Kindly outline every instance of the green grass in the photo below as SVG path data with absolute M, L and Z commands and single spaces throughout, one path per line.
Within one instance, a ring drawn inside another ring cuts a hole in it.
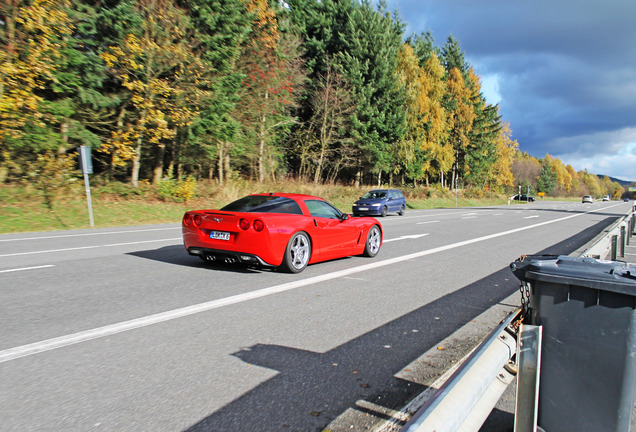
M 112 183 L 91 187 L 94 228 L 179 222 L 186 210 L 198 208 L 218 208 L 249 193 L 268 192 L 273 191 L 277 192 L 300 193 L 323 197 L 345 212 L 350 212 L 352 203 L 373 186 L 368 186 L 358 189 L 346 186 L 320 185 L 290 181 L 275 183 L 261 184 L 244 181 L 237 181 L 221 187 L 212 182 L 198 182 L 195 198 L 183 203 L 159 200 L 154 188 L 147 185 L 135 190 L 126 184 Z M 12 233 L 90 228 L 89 214 L 84 188 L 79 185 L 59 193 L 54 202 L 52 209 L 46 206 L 40 192 L 28 187 L 11 185 L 3 185 L 0 189 L 0 233 Z M 409 209 L 451 208 L 456 206 L 455 194 L 444 188 L 402 188 L 406 196 Z M 459 207 L 499 205 L 508 203 L 505 195 L 489 194 L 475 198 L 466 196 L 461 191 L 456 202 Z M 476 195 L 474 190 L 470 195 Z

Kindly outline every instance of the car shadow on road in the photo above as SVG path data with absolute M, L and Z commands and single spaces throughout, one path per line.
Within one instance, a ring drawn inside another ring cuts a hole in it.
M 241 264 L 219 263 L 204 261 L 197 257 L 188 254 L 183 246 L 172 245 L 156 249 L 132 252 L 126 253 L 129 255 L 151 260 L 188 267 L 197 268 L 206 268 L 211 270 L 228 272 L 243 273 L 274 272 L 278 272 L 282 271 L 275 267 L 257 266 L 251 267 Z M 330 260 L 331 262 L 344 261 L 352 257 L 342 257 Z M 314 263 L 309 266 L 319 265 L 322 263 Z
M 234 353 L 235 357 L 246 363 L 277 371 L 276 376 L 264 382 L 189 428 L 187 432 L 218 431 L 322 431 L 347 410 L 358 411 L 362 418 L 376 419 L 386 417 L 391 410 L 399 410 L 427 387 L 416 382 L 431 382 L 435 376 L 419 377 L 417 381 L 406 380 L 395 375 L 405 367 L 483 312 L 507 298 L 520 288 L 518 281 L 506 267 L 474 283 L 460 289 L 399 318 L 326 352 L 315 352 L 286 346 L 258 343 Z M 588 242 L 607 225 L 605 221 L 540 253 L 557 255 L 567 254 Z M 512 431 L 513 416 L 508 412 L 495 410 L 488 431 Z M 477 344 L 478 340 L 454 341 L 455 346 L 444 349 L 456 349 L 455 360 L 460 358 Z M 363 428 L 344 426 L 340 429 L 330 426 L 330 430 L 370 430 L 371 423 Z M 451 363 L 440 366 L 438 373 L 450 367 Z
M 207 268 L 211 270 L 240 273 L 251 273 L 263 271 L 271 271 L 273 269 L 248 267 L 234 264 L 229 264 L 206 262 L 196 257 L 192 256 L 187 253 L 182 245 L 173 245 L 155 249 L 131 252 L 126 254 L 129 255 L 160 262 L 194 268 Z

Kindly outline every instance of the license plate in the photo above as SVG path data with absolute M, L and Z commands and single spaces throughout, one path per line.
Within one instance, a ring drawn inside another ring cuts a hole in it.
M 211 231 L 210 233 L 210 237 L 211 239 L 228 240 L 230 239 L 230 234 L 229 232 L 215 231 Z
M 359 207 L 358 210 L 362 211 L 366 211 L 369 209 L 366 207 Z

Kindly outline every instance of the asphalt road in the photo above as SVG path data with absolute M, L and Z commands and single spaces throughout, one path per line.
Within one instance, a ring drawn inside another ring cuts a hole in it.
M 540 202 L 497 207 L 406 211 L 406 215 L 382 218 L 386 240 L 377 258 L 354 257 L 313 265 L 300 274 L 207 264 L 185 253 L 178 224 L 4 235 L 0 239 L 0 431 L 345 431 L 382 430 L 395 414 L 487 335 L 508 312 L 518 307 L 518 282 L 507 266 L 521 255 L 540 253 L 567 254 L 582 245 L 631 208 L 631 203 L 599 202 L 593 204 Z M 511 422 L 511 413 L 495 412 L 502 427 Z

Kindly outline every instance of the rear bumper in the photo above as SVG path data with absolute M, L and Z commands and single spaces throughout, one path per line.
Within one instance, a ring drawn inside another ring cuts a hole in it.
M 207 261 L 223 263 L 250 265 L 256 265 L 270 267 L 275 267 L 275 265 L 267 263 L 257 255 L 232 251 L 221 250 L 199 247 L 191 247 L 187 249 L 189 255 L 198 256 Z

